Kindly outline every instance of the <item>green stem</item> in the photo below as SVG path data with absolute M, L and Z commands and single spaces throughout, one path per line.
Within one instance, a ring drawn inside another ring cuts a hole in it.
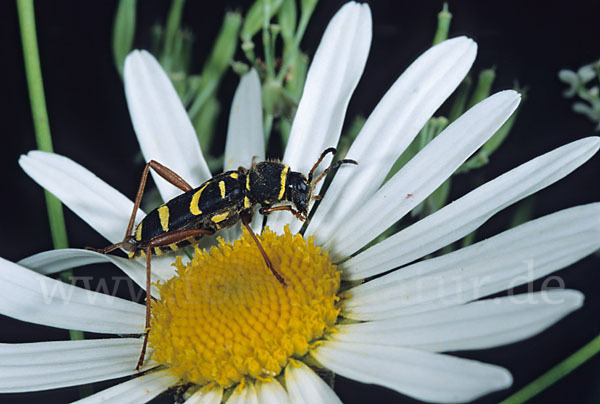
M 33 0 L 17 0 L 18 11 L 25 65 L 29 94 L 37 145 L 40 151 L 53 152 L 50 130 L 45 100 L 38 48 Z M 45 195 L 50 227 L 54 248 L 59 249 L 68 247 L 67 235 L 62 206 L 59 200 L 46 190 Z M 83 339 L 83 332 L 70 330 L 71 339 L 76 340 Z M 73 274 L 71 270 L 61 273 L 61 279 L 70 282 Z
M 175 43 L 175 38 L 179 29 L 181 22 L 183 8 L 185 4 L 185 0 L 173 0 L 167 19 L 165 31 L 165 36 L 164 47 L 161 61 L 166 71 L 172 71 L 172 54 Z
M 262 38 L 264 50 L 265 61 L 267 77 L 268 79 L 272 79 L 274 76 L 274 62 L 273 60 L 274 56 L 271 52 L 271 36 L 269 30 L 269 22 L 271 13 L 270 10 L 270 5 L 268 1 L 264 1 L 264 14 L 262 30 Z
M 466 108 L 470 108 L 481 101 L 489 96 L 491 89 L 493 83 L 495 78 L 495 72 L 493 68 L 482 70 L 479 75 L 477 84 L 469 101 Z
M 36 34 L 33 0 L 17 0 L 25 65 L 36 139 L 39 150 L 53 152 L 52 143 L 44 93 Z M 54 248 L 68 248 L 67 236 L 61 204 L 59 200 L 46 191 L 46 200 Z
M 293 60 L 294 61 L 299 50 L 300 43 L 303 37 L 309 21 L 313 11 L 314 11 L 314 4 L 313 6 L 302 7 L 301 15 L 297 30 L 294 39 L 294 43 L 292 47 L 291 52 L 287 59 L 285 60 L 283 65 L 278 74 L 277 79 L 278 83 L 283 83 L 283 80 Z
M 465 109 L 470 90 L 472 85 L 472 81 L 471 77 L 467 75 L 463 80 L 456 91 L 453 102 L 448 115 L 448 119 L 449 123 L 454 121 L 461 116 Z
M 53 151 L 44 94 L 36 35 L 36 30 L 33 4 L 32 0 L 18 0 L 17 2 L 21 33 L 26 73 L 30 98 L 37 144 L 40 150 L 52 152 Z
M 453 15 L 448 11 L 448 7 L 447 3 L 444 3 L 443 8 L 438 14 L 438 25 L 436 31 L 433 42 L 433 46 L 447 39 L 451 20 Z
M 517 392 L 501 402 L 500 404 L 520 404 L 530 399 L 552 385 L 598 353 L 600 350 L 600 334 L 594 338 L 594 339 L 567 358 L 552 368 L 544 374 Z

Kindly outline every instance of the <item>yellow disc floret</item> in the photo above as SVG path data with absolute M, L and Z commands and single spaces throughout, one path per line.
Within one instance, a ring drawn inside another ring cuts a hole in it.
M 159 286 L 160 300 L 153 304 L 149 345 L 154 349 L 153 360 L 169 367 L 182 380 L 202 385 L 210 383 L 225 387 L 241 382 L 244 377 L 267 379 L 279 374 L 290 358 L 304 356 L 313 344 L 332 328 L 339 312 L 337 305 L 340 276 L 335 266 L 331 264 L 327 253 L 314 245 L 312 238 L 307 241 L 301 235 L 292 235 L 287 228 L 281 237 L 267 230 L 259 237 L 276 270 L 284 277 L 288 286 L 283 286 L 268 269 L 255 243 L 247 232 L 232 244 L 221 241 L 208 252 L 197 249 L 194 258 L 185 266 L 179 258 L 176 262 L 177 276 Z

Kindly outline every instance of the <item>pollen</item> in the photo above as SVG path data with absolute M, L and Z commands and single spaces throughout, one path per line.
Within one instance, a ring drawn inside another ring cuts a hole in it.
M 177 275 L 168 281 L 158 285 L 161 298 L 153 304 L 149 342 L 154 351 L 153 360 L 170 368 L 172 372 L 184 381 L 202 385 L 210 384 L 226 388 L 241 382 L 245 379 L 267 380 L 279 375 L 286 364 L 307 354 L 325 334 L 332 331 L 339 312 L 337 292 L 340 284 L 340 273 L 330 261 L 328 253 L 315 245 L 312 238 L 306 240 L 300 235 L 292 235 L 286 227 L 284 235 L 279 236 L 266 229 L 259 238 L 275 268 L 285 279 L 287 286 L 282 285 L 269 270 L 255 243 L 245 229 L 241 238 L 230 244 L 219 239 L 219 245 L 207 251 L 197 249 L 191 261 L 185 265 L 179 257 L 175 263 Z

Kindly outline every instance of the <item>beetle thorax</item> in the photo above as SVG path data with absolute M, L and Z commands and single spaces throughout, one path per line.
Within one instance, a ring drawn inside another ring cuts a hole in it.
M 247 176 L 247 181 L 245 189 L 250 198 L 253 202 L 265 205 L 271 205 L 286 200 L 286 192 L 285 192 L 289 167 L 279 162 L 272 162 L 268 161 L 255 164 L 248 172 Z

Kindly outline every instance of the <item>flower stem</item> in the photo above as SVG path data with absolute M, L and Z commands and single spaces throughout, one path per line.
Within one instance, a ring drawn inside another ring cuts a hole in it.
M 448 7 L 447 3 L 444 3 L 443 8 L 438 14 L 438 25 L 436 31 L 433 42 L 433 46 L 447 39 L 451 20 L 453 15 L 448 11 Z
M 53 152 L 52 142 L 51 138 L 42 79 L 36 34 L 33 4 L 32 0 L 17 0 L 26 72 L 36 139 L 39 150 Z M 68 247 L 67 237 L 62 208 L 60 201 L 49 192 L 45 191 L 46 201 L 54 248 L 64 248 Z
M 501 404 L 520 404 L 530 399 L 552 385 L 598 353 L 600 350 L 600 334 L 591 341 L 567 358 L 552 368 L 544 374 L 523 388 L 500 403 Z
M 36 34 L 33 0 L 17 0 L 22 42 L 30 100 L 38 149 L 44 151 L 53 152 L 52 143 L 44 93 Z M 46 202 L 54 248 L 68 248 L 67 236 L 61 202 L 46 190 L 45 192 Z M 70 331 L 71 339 L 83 339 L 83 334 L 79 331 Z M 70 281 L 73 271 L 66 271 L 61 274 L 62 279 Z

